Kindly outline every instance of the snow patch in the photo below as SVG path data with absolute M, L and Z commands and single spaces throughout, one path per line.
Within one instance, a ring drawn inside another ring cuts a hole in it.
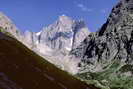
M 36 34 L 38 37 L 40 35 L 42 31 L 38 32 Z
M 69 45 L 65 47 L 66 50 L 71 51 L 72 49 L 73 42 L 73 38 L 74 37 L 70 38 L 70 43 L 68 44 Z
M 65 49 L 69 51 L 71 51 L 71 47 L 66 47 Z
M 38 39 L 35 43 L 36 44 L 38 45 L 39 43 Z

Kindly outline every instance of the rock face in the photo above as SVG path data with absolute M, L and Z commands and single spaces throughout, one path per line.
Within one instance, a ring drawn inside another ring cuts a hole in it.
M 77 47 L 80 43 L 81 42 L 87 37 L 89 33 L 88 29 L 85 25 L 83 21 L 75 21 L 68 17 L 63 15 L 64 16 L 60 16 L 58 21 L 57 21 L 53 24 L 43 29 L 40 35 L 38 35 L 39 37 L 39 44 L 46 44 L 46 46 L 47 46 L 51 49 L 55 51 L 54 54 L 58 51 L 59 51 L 64 55 L 68 54 L 73 48 Z
M 103 61 L 110 61 L 115 59 L 120 60 L 126 63 L 133 64 L 133 0 L 121 0 L 113 9 L 107 21 L 98 32 L 94 33 L 91 33 L 78 48 L 73 50 L 71 53 L 72 54 L 73 54 L 77 57 L 78 57 L 82 60 L 81 65 L 82 63 L 94 65 L 98 62 Z
M 22 41 L 25 45 L 31 49 L 37 48 L 36 47 L 36 42 L 38 41 L 38 37 L 37 37 L 35 32 L 31 32 L 27 30 L 27 31 L 24 32 Z
M 85 24 L 82 20 L 76 21 L 75 21 L 68 17 L 64 15 L 59 17 L 59 20 L 58 20 L 53 24 L 47 27 L 43 28 L 43 30 L 39 32 L 35 33 L 27 31 L 26 31 L 24 36 L 26 41 L 27 41 L 27 42 L 31 47 L 29 48 L 33 48 L 35 47 L 39 52 L 43 54 L 47 54 L 47 53 L 52 56 L 52 55 L 56 55 L 58 56 L 60 54 L 64 55 L 64 56 L 68 54 L 71 50 L 77 47 L 89 34 L 90 33 L 88 29 L 85 25 Z
M 87 81 L 90 83 L 95 83 L 95 84 L 103 89 L 133 89 L 133 84 L 132 86 L 133 80 L 133 33 L 133 0 L 120 0 L 120 2 L 113 8 L 111 13 L 106 23 L 102 26 L 100 30 L 94 33 L 90 33 L 90 34 L 77 48 L 72 50 L 70 54 L 81 60 L 79 63 L 79 73 L 76 75 L 83 80 Z
M 72 61 L 70 60 L 64 60 L 69 58 L 65 57 L 68 55 L 70 51 L 78 46 L 79 46 L 80 42 L 82 42 L 89 34 L 90 33 L 84 22 L 85 21 L 80 20 L 76 21 L 64 15 L 60 16 L 58 20 L 54 23 L 53 24 L 48 26 L 49 27 L 45 27 L 39 32 L 31 32 L 27 30 L 22 34 L 9 18 L 2 13 L 0 13 L 0 25 L 1 29 L 5 29 L 4 30 L 0 30 L 1 32 L 6 33 L 14 37 L 18 40 L 24 44 L 29 48 L 42 56 L 47 59 L 51 62 L 61 67 L 65 68 L 65 66 L 70 66 L 66 64 L 74 65 Z
M 20 33 L 18 29 L 8 17 L 1 12 L 0 13 L 0 27 L 4 29 L 4 32 L 7 32 L 13 35 L 15 38 L 20 39 Z
M 70 51 L 80 45 L 80 44 L 89 34 L 90 33 L 84 22 L 85 21 L 80 20 L 76 21 L 64 15 L 61 15 L 58 20 L 54 23 L 53 24 L 48 26 L 48 27 L 43 28 L 41 31 L 36 33 L 27 31 L 25 32 L 23 42 L 31 49 L 38 53 L 42 56 L 47 57 L 48 60 L 49 58 L 49 61 L 57 65 L 64 67 L 64 65 L 69 66 L 67 61 L 67 65 L 65 62 L 64 64 L 64 60 L 66 63 L 66 59 L 69 59 L 66 56 L 68 55 Z M 72 62 L 71 60 L 70 62 Z

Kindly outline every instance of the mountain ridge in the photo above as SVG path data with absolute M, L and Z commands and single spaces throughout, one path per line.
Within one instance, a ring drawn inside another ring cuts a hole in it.
M 133 83 L 133 79 L 131 78 L 133 75 L 133 0 L 120 0 L 118 4 L 112 9 L 111 13 L 108 18 L 106 22 L 101 28 L 99 31 L 93 33 L 89 33 L 91 34 L 75 49 L 71 51 L 70 55 L 73 56 L 78 59 L 81 60 L 78 65 L 79 69 L 77 76 L 85 81 L 87 81 L 89 83 L 95 82 L 96 85 L 101 85 L 99 86 L 103 89 L 131 89 L 133 88 L 132 83 Z
M 100 89 L 95 87 L 93 86 L 95 85 L 87 85 L 86 83 L 82 82 L 69 74 L 68 73 L 61 70 L 54 65 L 50 63 L 46 60 L 32 51 L 20 42 L 14 38 L 0 32 L 0 54 L 0 76 L 0 89 L 62 89 L 66 88 L 71 89 L 84 89 L 88 88 L 95 89 Z
M 129 0 L 129 2 L 126 2 L 126 0 L 122 0 L 116 5 L 117 6 L 113 8 L 112 12 L 107 20 L 107 22 L 102 26 L 100 30 L 95 33 L 91 33 L 84 41 L 79 48 L 79 50 L 81 49 L 85 49 L 82 51 L 79 51 L 80 53 L 76 56 L 79 57 L 80 57 L 84 59 L 88 59 L 90 58 L 90 63 L 91 61 L 91 57 L 93 62 L 93 57 L 96 57 L 94 61 L 97 60 L 104 60 L 109 59 L 107 60 L 115 59 L 113 58 L 119 59 L 117 56 L 115 58 L 116 53 L 121 51 L 119 51 L 119 50 L 123 49 L 118 47 L 123 47 L 127 53 L 126 52 L 125 56 L 128 55 L 126 54 L 132 55 L 132 52 L 128 52 L 133 50 L 131 48 L 130 46 L 132 46 L 132 32 L 133 34 L 132 27 L 132 21 L 133 23 L 132 13 L 130 13 L 130 9 L 128 8 L 132 8 L 130 6 L 132 0 Z M 120 54 L 119 56 L 121 56 L 120 59 L 122 59 L 123 60 L 129 58 L 131 57 L 128 57 L 122 57 L 123 55 Z M 75 51 L 74 49 L 72 53 L 76 53 L 76 49 Z M 127 47 L 125 47 L 121 45 L 125 45 Z M 78 48 L 77 47 L 77 52 L 78 52 Z M 87 51 L 85 52 L 87 53 L 83 52 L 83 51 Z M 103 53 L 107 53 L 106 55 Z M 129 48 L 127 46 L 128 44 Z M 86 48 L 83 48 L 84 46 Z M 101 58 L 104 57 L 106 58 Z M 119 10 L 119 14 L 118 12 Z M 80 48 L 81 46 L 82 48 Z M 128 9 L 125 9 L 126 8 Z M 128 30 L 125 30 L 126 29 Z M 108 50 L 110 51 L 107 51 Z M 114 54 L 111 54 L 112 53 Z
M 34 32 L 28 31 L 28 30 L 22 33 L 8 17 L 3 14 L 1 14 L 2 19 L 0 21 L 0 26 L 4 29 L 8 28 L 9 29 L 3 31 L 9 33 L 13 36 L 18 40 L 24 44 L 29 48 L 38 54 L 49 60 L 47 61 L 49 61 L 63 69 L 66 68 L 63 66 L 67 66 L 70 67 L 70 66 L 75 64 L 75 63 L 72 59 L 72 61 L 69 60 L 70 62 L 74 62 L 74 64 L 69 63 L 71 65 L 66 65 L 66 61 L 68 63 L 68 59 L 67 57 L 70 51 L 78 46 L 88 35 L 90 33 L 87 26 L 85 24 L 83 20 L 74 20 L 71 18 L 65 15 L 59 16 L 58 20 L 56 21 L 52 24 L 48 26 L 43 28 L 42 30 L 38 32 Z
M 59 19 L 52 24 L 48 26 L 43 28 L 40 32 L 37 33 L 28 31 L 24 33 L 26 34 L 22 37 L 24 39 L 20 40 L 28 47 L 43 57 L 60 68 L 70 73 L 75 75 L 76 77 L 89 84 L 93 84 L 101 88 L 102 89 L 133 89 L 133 55 L 133 0 L 120 0 L 117 5 L 113 8 L 105 24 L 96 32 L 94 32 L 90 33 L 84 22 L 82 20 L 76 21 L 64 15 L 59 17 Z

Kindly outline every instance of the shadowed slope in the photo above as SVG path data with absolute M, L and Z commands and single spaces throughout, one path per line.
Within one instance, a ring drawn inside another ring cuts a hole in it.
M 22 44 L 16 40 L 1 33 L 0 34 L 0 89 L 97 89 L 90 85 L 91 86 L 89 86 L 73 77 L 68 74 L 67 73 L 60 70 L 53 65 L 44 60 L 43 58 L 37 55 L 33 52 L 31 51 Z

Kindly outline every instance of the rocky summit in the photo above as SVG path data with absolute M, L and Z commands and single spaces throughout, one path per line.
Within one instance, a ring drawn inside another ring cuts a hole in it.
M 78 66 L 79 66 L 79 72 L 78 76 L 86 81 L 93 80 L 93 81 L 96 80 L 95 83 L 101 83 L 97 85 L 99 85 L 104 89 L 133 89 L 133 85 L 130 83 L 133 83 L 133 79 L 131 78 L 133 75 L 133 0 L 120 0 L 120 2 L 112 9 L 111 13 L 108 18 L 106 23 L 102 26 L 100 30 L 94 33 L 91 33 L 81 44 L 79 47 L 71 51 L 71 55 L 73 55 L 77 58 L 82 60 L 81 61 Z
M 52 63 L 67 71 L 68 72 L 75 74 L 75 76 L 89 84 L 93 84 L 101 88 L 102 89 L 133 89 L 133 0 L 120 0 L 116 6 L 114 6 L 105 24 L 96 32 L 94 32 L 90 33 L 83 20 L 74 20 L 71 18 L 64 15 L 60 16 L 59 19 L 52 24 L 48 26 L 43 28 L 40 32 L 33 32 L 27 31 L 22 35 L 17 33 L 20 33 L 17 29 L 7 17 L 2 14 L 0 14 L 0 27 L 5 29 L 3 33 L 8 33 L 8 35 L 12 35 L 38 54 L 45 58 Z
M 0 13 L 0 28 L 4 29 L 5 30 L 1 30 L 1 32 L 10 34 L 11 35 L 19 40 L 21 37 L 21 35 L 19 34 L 21 34 L 17 27 L 16 27 L 14 23 L 13 25 L 13 22 L 5 15 L 1 12 Z
M 58 51 L 62 54 L 64 55 L 68 54 L 71 50 L 77 47 L 80 43 L 81 42 L 88 36 L 90 32 L 89 31 L 85 24 L 82 20 L 76 21 L 75 21 L 68 17 L 64 15 L 63 15 L 61 16 L 60 16 L 58 20 L 53 24 L 47 27 L 43 28 L 43 29 L 39 35 L 38 33 L 39 41 L 36 43 L 40 44 L 44 44 L 50 48 L 53 52 L 52 56 L 53 55 Z M 44 50 L 43 51 L 41 47 L 40 50 L 43 54 L 42 50 L 43 52 Z
M 69 17 L 64 15 L 58 17 L 60 18 L 55 22 L 47 27 L 44 27 L 41 31 L 37 32 L 32 32 L 28 31 L 28 30 L 22 33 L 18 30 L 18 29 L 9 18 L 2 13 L 0 13 L 0 27 L 5 30 L 2 30 L 0 31 L 16 38 L 24 44 L 29 48 L 38 54 L 42 56 L 48 60 L 49 61 L 56 65 L 57 65 L 63 69 L 65 69 L 67 68 L 65 67 L 69 67 L 72 65 L 76 65 L 75 64 L 74 60 L 73 62 L 66 57 L 72 49 L 74 49 L 78 46 L 79 46 L 82 41 L 88 36 L 90 32 L 89 31 L 83 20 L 73 20 L 73 19 Z M 70 72 L 70 69 L 68 68 L 66 69 L 69 70 Z M 74 61 L 74 64 L 73 63 Z
M 72 49 L 73 49 L 80 45 L 80 44 L 89 34 L 90 33 L 88 29 L 83 20 L 76 20 L 78 21 L 72 20 L 70 17 L 63 15 L 61 16 L 60 16 L 58 20 L 54 23 L 48 26 L 49 27 L 45 27 L 39 32 L 34 32 L 26 31 L 24 35 L 24 44 L 26 44 L 29 48 L 33 50 L 45 58 L 49 59 L 48 60 L 56 65 L 57 65 L 63 69 L 66 69 L 66 67 L 68 67 L 74 65 L 72 61 L 70 59 L 69 62 L 67 57 L 66 57 Z M 70 69 L 68 69 L 66 70 L 70 71 Z
M 110 61 L 115 59 L 129 64 L 133 64 L 133 27 L 133 0 L 121 0 L 113 9 L 107 21 L 101 28 L 98 32 L 92 33 L 86 38 L 78 48 L 74 49 L 71 53 L 75 55 L 77 57 L 81 58 L 83 62 L 94 65 L 98 62 L 103 61 Z

